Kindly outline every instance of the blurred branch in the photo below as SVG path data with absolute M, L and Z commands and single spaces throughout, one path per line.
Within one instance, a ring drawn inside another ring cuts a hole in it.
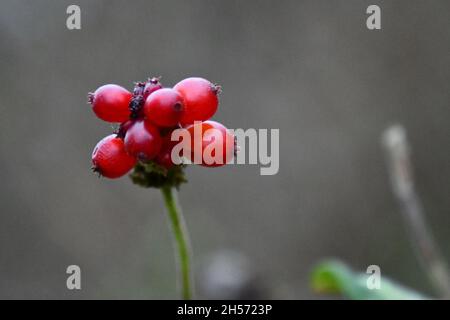
M 445 298 L 450 298 L 450 276 L 444 259 L 426 223 L 425 218 L 424 209 L 415 189 L 410 156 L 410 152 L 405 129 L 398 124 L 387 129 L 384 133 L 382 139 L 387 155 L 391 182 L 394 193 L 400 203 L 401 209 L 406 225 L 409 230 L 411 241 L 419 259 L 431 282 L 440 295 Z

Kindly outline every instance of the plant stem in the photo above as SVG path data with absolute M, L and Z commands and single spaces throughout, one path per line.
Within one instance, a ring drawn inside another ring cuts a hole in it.
M 177 260 L 178 266 L 178 270 L 180 273 L 181 287 L 182 299 L 188 300 L 192 298 L 192 289 L 191 280 L 192 280 L 190 263 L 191 257 L 189 239 L 182 213 L 177 204 L 177 199 L 176 195 L 173 191 L 173 188 L 169 186 L 165 186 L 161 188 L 173 233 L 178 251 Z

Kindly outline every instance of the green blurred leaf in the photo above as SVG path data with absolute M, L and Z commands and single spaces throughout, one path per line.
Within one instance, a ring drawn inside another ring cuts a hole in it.
M 381 276 L 381 284 L 380 289 L 369 289 L 367 286 L 367 279 L 372 274 L 360 273 L 354 272 L 344 264 L 338 261 L 333 260 L 322 263 L 313 269 L 311 280 L 312 289 L 321 294 L 337 294 L 355 300 L 419 300 L 427 298 L 421 294 L 400 285 L 382 275 Z

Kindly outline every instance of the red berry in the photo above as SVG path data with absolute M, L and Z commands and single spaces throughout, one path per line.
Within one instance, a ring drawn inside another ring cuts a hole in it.
M 220 88 L 206 79 L 193 77 L 185 79 L 175 85 L 174 89 L 180 93 L 184 102 L 184 111 L 180 122 L 184 125 L 191 124 L 195 121 L 204 121 L 210 119 L 216 112 L 218 105 L 218 98 L 217 96 Z
M 102 139 L 96 146 L 92 154 L 93 170 L 105 177 L 110 178 L 117 178 L 124 175 L 134 167 L 137 161 L 125 151 L 124 143 L 122 139 L 118 138 L 113 134 Z
M 175 141 L 171 141 L 171 132 L 164 136 L 163 138 L 163 142 L 161 150 L 157 157 L 156 157 L 154 161 L 158 164 L 166 168 L 167 169 L 169 169 L 175 165 L 172 159 L 171 155 L 173 147 L 179 142 Z
M 198 157 L 201 161 L 201 165 L 209 167 L 216 167 L 224 165 L 231 161 L 233 159 L 235 151 L 235 137 L 225 126 L 215 121 L 207 121 L 203 122 L 198 122 L 186 128 L 189 132 L 191 140 L 190 146 L 191 148 L 191 161 L 196 162 L 195 152 L 202 152 Z M 222 154 L 221 155 L 217 154 L 218 159 L 216 159 L 216 150 L 221 150 Z
M 159 78 L 154 77 L 149 79 L 148 80 L 145 85 L 143 93 L 143 96 L 144 100 L 152 93 L 158 90 L 163 88 Z
M 173 167 L 174 165 L 171 158 L 171 150 L 166 150 L 161 153 L 156 157 L 155 162 L 161 166 L 167 169 L 169 169 Z
M 121 124 L 118 129 L 115 133 L 116 133 L 118 137 L 124 139 L 127 131 L 128 131 L 128 129 L 132 127 L 135 122 L 135 120 L 128 120 L 125 122 L 121 123 Z
M 164 88 L 154 92 L 150 95 L 148 97 L 144 105 L 144 114 L 147 119 L 156 125 L 160 127 L 172 127 L 178 124 L 182 116 L 184 110 L 182 97 L 177 91 L 168 88 Z
M 124 141 L 125 141 L 125 147 L 128 153 L 133 156 L 143 161 L 151 160 L 156 157 L 160 150 L 162 145 L 162 140 L 159 132 L 157 128 L 148 122 L 143 120 L 138 120 L 127 130 Z
M 100 87 L 93 93 L 89 94 L 88 98 L 94 112 L 98 118 L 108 122 L 123 122 L 129 119 L 130 115 L 129 104 L 132 98 L 132 93 L 120 86 L 113 84 L 108 84 Z

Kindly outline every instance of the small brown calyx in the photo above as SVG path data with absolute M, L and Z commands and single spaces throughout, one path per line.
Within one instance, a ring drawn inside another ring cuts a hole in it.
M 152 84 L 155 85 L 161 84 L 160 81 L 162 77 L 160 76 L 158 77 L 156 77 L 148 78 L 147 82 Z
M 95 95 L 93 92 L 89 92 L 87 96 L 87 103 L 89 104 L 93 104 Z
M 91 168 L 92 172 L 96 174 L 97 174 L 98 178 L 101 178 L 102 176 L 102 174 L 100 168 L 96 167 L 98 166 L 93 165 Z
M 220 85 L 216 84 L 212 84 L 211 87 L 211 91 L 212 89 L 213 93 L 217 95 L 221 93 L 222 91 L 222 87 Z

